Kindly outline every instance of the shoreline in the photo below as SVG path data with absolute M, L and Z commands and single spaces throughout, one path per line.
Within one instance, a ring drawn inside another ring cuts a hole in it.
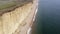
M 32 34 L 33 28 L 32 30 L 33 26 L 35 27 L 34 24 L 35 26 L 34 22 L 36 17 L 36 15 L 38 11 L 38 3 L 37 1 L 36 6 L 37 4 L 36 9 L 33 16 L 31 28 L 30 26 L 27 32 L 27 34 Z
M 32 24 L 31 28 L 30 26 L 27 32 L 27 34 L 31 34 L 33 24 Z M 35 20 L 35 17 L 38 9 L 36 9 L 35 15 L 33 19 L 33 23 Z

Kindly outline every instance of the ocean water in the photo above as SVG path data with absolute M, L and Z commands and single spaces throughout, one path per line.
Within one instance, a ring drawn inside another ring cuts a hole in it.
M 60 0 L 39 0 L 38 9 L 38 10 L 35 21 L 32 27 L 32 34 L 60 34 Z

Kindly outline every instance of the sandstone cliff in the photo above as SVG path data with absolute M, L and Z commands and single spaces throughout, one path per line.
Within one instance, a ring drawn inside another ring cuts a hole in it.
M 33 20 L 33 17 L 35 13 L 36 5 L 35 3 L 37 2 L 34 0 L 34 2 L 33 3 L 29 2 L 29 3 L 23 5 L 23 6 L 15 8 L 15 9 L 10 12 L 5 13 L 1 16 L 0 17 L 0 34 L 27 34 L 27 30 L 29 29 L 29 26 L 30 28 Z

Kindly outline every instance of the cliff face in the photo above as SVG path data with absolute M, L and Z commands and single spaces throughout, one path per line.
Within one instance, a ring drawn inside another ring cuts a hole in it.
M 0 34 L 27 34 L 27 29 L 28 31 L 29 27 L 31 27 L 33 19 L 34 14 L 35 14 L 36 5 L 35 2 L 36 4 L 35 0 L 34 1 L 34 3 L 30 3 L 32 2 L 25 4 L 24 5 L 24 6 L 19 7 L 14 10 L 13 10 L 10 12 L 5 13 L 1 16 L 0 17 Z

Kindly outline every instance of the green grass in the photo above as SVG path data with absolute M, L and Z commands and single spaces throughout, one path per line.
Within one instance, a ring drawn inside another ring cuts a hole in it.
M 16 3 L 15 2 L 11 2 L 6 4 L 0 5 L 0 10 L 11 7 L 16 5 Z
M 28 2 L 30 1 L 24 1 L 23 3 L 23 0 L 19 2 L 14 1 L 10 2 L 1 2 L 0 0 L 0 10 L 4 9 L 17 5 L 23 5 L 27 3 Z

